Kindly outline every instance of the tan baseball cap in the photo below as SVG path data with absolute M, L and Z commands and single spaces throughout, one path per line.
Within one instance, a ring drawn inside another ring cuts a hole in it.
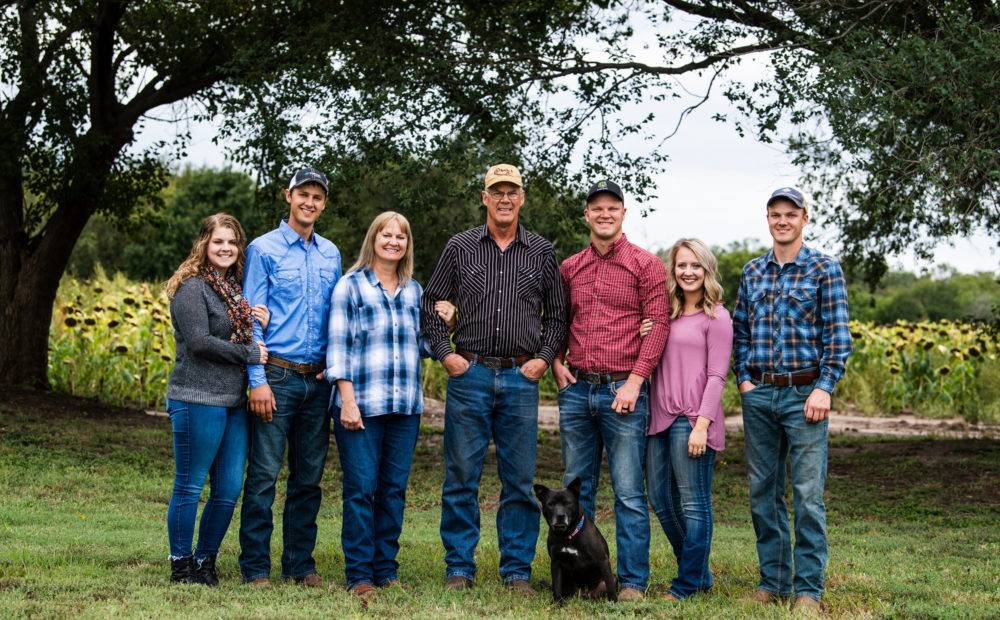
M 523 184 L 521 175 L 519 171 L 515 166 L 508 164 L 498 164 L 491 167 L 485 175 L 485 188 L 489 188 L 497 183 L 508 182 L 521 187 Z

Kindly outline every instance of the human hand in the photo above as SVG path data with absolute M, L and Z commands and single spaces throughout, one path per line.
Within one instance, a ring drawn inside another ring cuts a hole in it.
M 270 313 L 266 306 L 261 304 L 258 304 L 252 307 L 252 314 L 260 325 L 262 331 L 266 331 L 270 320 Z
M 640 337 L 643 338 L 649 334 L 652 330 L 655 323 L 653 319 L 647 318 L 641 322 L 639 333 Z
M 260 419 L 265 422 L 270 422 L 273 418 L 273 413 L 276 408 L 276 401 L 269 385 L 265 384 L 250 389 L 250 394 L 249 405 L 252 412 Z
M 690 433 L 688 441 L 688 452 L 690 458 L 699 458 L 705 453 L 707 441 L 707 429 L 696 426 Z
M 823 421 L 828 417 L 831 405 L 831 397 L 830 393 L 818 388 L 814 388 L 807 399 L 804 407 L 804 411 L 807 422 L 816 423 Z
M 520 368 L 521 373 L 533 381 L 539 381 L 541 377 L 544 373 L 548 366 L 544 359 L 540 358 L 533 358 L 523 364 Z
M 435 303 L 434 308 L 439 317 L 443 320 L 450 331 L 454 330 L 456 322 L 457 308 L 450 302 L 446 300 L 440 300 Z
M 257 342 L 260 352 L 260 357 L 259 364 L 266 364 L 268 356 L 268 351 L 265 344 L 261 341 Z
M 452 353 L 445 357 L 442 363 L 444 366 L 450 377 L 455 377 L 465 372 L 469 368 L 470 364 L 466 359 L 456 353 Z
M 757 386 L 753 382 L 749 380 L 744 380 L 746 381 L 741 382 L 738 389 L 740 393 L 744 393 L 753 390 Z
M 345 429 L 350 430 L 365 430 L 359 408 L 354 400 L 349 402 L 344 402 L 341 407 L 341 413 L 340 420 Z
M 621 415 L 626 415 L 634 411 L 636 401 L 638 400 L 640 389 L 643 379 L 639 375 L 631 374 L 622 386 L 617 389 L 616 395 L 611 405 L 612 409 L 617 413 Z
M 566 387 L 567 384 L 576 384 L 577 380 L 571 371 L 564 364 L 557 360 L 552 364 L 552 372 L 558 389 L 561 390 Z

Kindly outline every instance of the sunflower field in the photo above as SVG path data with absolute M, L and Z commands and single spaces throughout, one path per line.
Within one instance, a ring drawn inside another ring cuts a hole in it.
M 137 283 L 118 275 L 110 278 L 100 271 L 87 281 L 64 276 L 55 302 L 49 344 L 49 379 L 54 389 L 111 403 L 161 409 L 165 406 L 166 383 L 174 360 L 174 343 L 168 303 L 161 284 Z M 837 385 L 835 410 L 850 402 L 858 412 L 875 415 L 909 412 L 926 417 L 963 416 L 969 423 L 1000 423 L 1000 374 L 997 337 L 982 329 L 963 323 L 944 320 L 937 322 L 900 322 L 884 325 L 851 321 L 854 349 L 844 379 Z M 440 365 L 424 360 L 424 386 L 426 395 L 443 399 L 447 376 Z M 731 372 L 724 400 L 727 410 L 737 408 L 739 401 Z M 555 387 L 549 372 L 545 374 L 541 388 L 543 398 L 555 399 Z

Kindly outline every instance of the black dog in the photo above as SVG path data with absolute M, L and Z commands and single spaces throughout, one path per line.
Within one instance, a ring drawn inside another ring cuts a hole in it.
M 581 479 L 576 477 L 567 488 L 551 489 L 536 483 L 533 488 L 538 499 L 545 519 L 549 526 L 547 546 L 550 557 L 552 586 L 555 603 L 560 603 L 566 597 L 578 594 L 594 599 L 604 596 L 613 601 L 617 601 L 617 580 L 611 570 L 608 545 L 594 523 L 586 516 L 580 505 Z

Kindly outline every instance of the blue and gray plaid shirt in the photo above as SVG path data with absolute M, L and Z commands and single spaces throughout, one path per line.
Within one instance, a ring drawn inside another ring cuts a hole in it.
M 397 287 L 394 297 L 387 291 L 369 267 L 344 275 L 333 290 L 328 334 L 325 377 L 331 384 L 342 378 L 353 382 L 356 401 L 363 417 L 391 414 L 421 414 L 423 409 L 420 356 L 429 356 L 430 352 L 420 332 L 420 302 L 423 288 L 413 278 L 404 286 Z M 342 404 L 339 390 L 334 389 L 330 401 L 338 410 Z
M 794 260 L 782 266 L 775 261 L 773 251 L 750 261 L 744 268 L 740 283 L 738 299 L 733 315 L 734 335 L 734 372 L 739 383 L 750 379 L 750 369 L 768 373 L 789 373 L 817 368 L 821 371 L 816 387 L 832 393 L 835 385 L 843 377 L 846 362 L 852 350 L 848 310 L 846 282 L 840 264 L 830 256 L 803 246 Z

